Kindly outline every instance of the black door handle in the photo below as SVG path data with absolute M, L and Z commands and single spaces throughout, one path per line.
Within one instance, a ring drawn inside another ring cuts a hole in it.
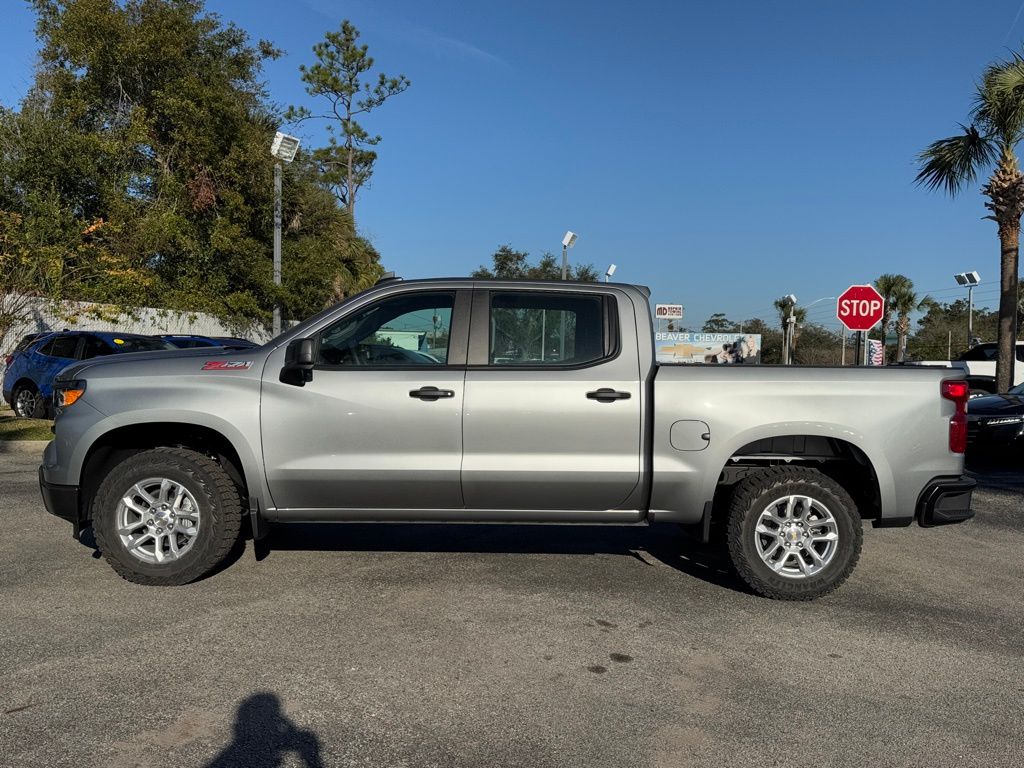
M 454 390 L 442 389 L 431 386 L 424 386 L 417 390 L 413 390 L 409 392 L 410 397 L 416 398 L 427 401 L 435 401 L 439 399 L 450 398 L 454 398 Z
M 618 400 L 628 399 L 632 396 L 630 392 L 617 391 L 610 388 L 601 388 L 595 391 L 589 392 L 585 395 L 589 399 L 596 400 L 600 402 L 612 402 Z

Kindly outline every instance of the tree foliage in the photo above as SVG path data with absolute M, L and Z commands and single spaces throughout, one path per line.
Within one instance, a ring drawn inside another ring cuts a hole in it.
M 301 158 L 287 169 L 284 184 L 285 284 L 280 291 L 273 285 L 271 258 L 273 163 L 268 150 L 277 120 L 261 80 L 263 63 L 280 54 L 269 42 L 252 43 L 244 31 L 205 12 L 202 0 L 33 0 L 40 50 L 33 84 L 18 108 L 0 111 L 0 212 L 5 218 L 4 252 L 29 252 L 40 261 L 41 287 L 52 297 L 210 312 L 242 328 L 254 322 L 267 323 L 275 300 L 280 298 L 292 318 L 320 310 L 338 284 L 351 291 L 378 274 L 377 257 L 370 245 L 357 237 L 350 218 L 340 209 L 309 158 Z
M 545 252 L 536 264 L 529 263 L 529 252 L 514 250 L 508 243 L 499 247 L 492 256 L 492 264 L 490 268 L 482 265 L 472 273 L 472 277 L 480 279 L 524 280 L 561 280 L 561 260 L 552 253 Z M 596 282 L 600 279 L 597 270 L 590 264 L 569 264 L 567 279 L 588 282 Z
M 291 106 L 284 118 L 293 123 L 317 118 L 327 121 L 328 146 L 314 150 L 312 156 L 323 178 L 327 180 L 340 203 L 354 216 L 358 191 L 370 180 L 377 155 L 374 148 L 383 137 L 370 135 L 357 119 L 379 107 L 390 98 L 406 90 L 412 83 L 403 75 L 391 77 L 379 72 L 374 83 L 362 79 L 375 65 L 374 59 L 368 55 L 368 45 L 358 43 L 359 32 L 350 21 L 344 20 L 338 32 L 327 32 L 324 40 L 312 48 L 317 60 L 312 66 L 299 66 L 307 94 L 326 102 L 326 111 L 315 112 L 304 106 Z
M 727 318 L 725 314 L 721 313 L 713 313 L 704 323 L 701 330 L 706 333 L 727 333 L 738 332 L 740 326 Z
M 969 305 L 966 298 L 960 298 L 948 303 L 942 303 L 929 299 L 918 306 L 926 312 L 918 319 L 916 331 L 907 338 L 907 356 L 912 359 L 944 360 L 957 357 L 969 348 L 967 336 Z M 974 306 L 972 327 L 974 337 L 984 342 L 996 339 L 999 325 L 999 313 L 984 307 Z M 1017 326 L 1024 329 L 1024 280 L 1019 280 L 1017 287 Z
M 1010 59 L 993 63 L 986 68 L 976 88 L 970 124 L 960 126 L 961 133 L 933 142 L 918 155 L 919 171 L 915 180 L 926 188 L 943 190 L 952 196 L 960 193 L 982 174 L 991 170 L 991 174 L 981 190 L 987 199 L 985 206 L 990 212 L 989 218 L 996 221 L 1000 243 L 1000 298 L 997 340 L 999 349 L 996 375 L 999 391 L 1006 391 L 1012 383 L 1019 255 L 1020 222 L 1024 207 L 1024 177 L 1018 165 L 1017 147 L 1024 138 L 1024 56 L 1014 53 Z

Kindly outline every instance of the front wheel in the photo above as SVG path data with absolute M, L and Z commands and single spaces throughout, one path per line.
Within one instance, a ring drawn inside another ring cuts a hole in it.
M 241 520 L 241 500 L 239 491 L 223 467 L 208 456 L 183 448 L 162 447 L 140 452 L 115 466 L 101 484 L 93 502 L 93 525 L 97 544 L 106 561 L 125 579 L 139 584 L 172 586 L 185 584 L 204 576 L 221 563 L 238 538 Z
M 833 591 L 847 579 L 859 559 L 863 535 L 860 517 L 850 495 L 837 483 L 816 469 L 772 467 L 748 476 L 735 486 L 728 512 L 727 541 L 731 560 L 740 577 L 756 592 L 770 598 L 788 600 L 811 600 Z

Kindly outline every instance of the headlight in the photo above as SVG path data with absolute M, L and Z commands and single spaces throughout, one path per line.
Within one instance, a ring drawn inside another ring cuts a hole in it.
M 79 400 L 86 390 L 86 380 L 71 380 L 69 381 L 59 381 L 54 384 L 53 400 L 55 409 L 63 409 L 69 407 Z
M 987 426 L 998 426 L 1024 423 L 1024 415 L 1019 416 L 1015 416 L 994 418 L 990 419 L 985 422 Z

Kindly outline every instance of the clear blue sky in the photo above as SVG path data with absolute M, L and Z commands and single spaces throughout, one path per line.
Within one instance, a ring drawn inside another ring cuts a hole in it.
M 566 228 L 581 233 L 571 257 L 600 268 L 618 263 L 617 279 L 651 285 L 657 301 L 678 301 L 686 306 L 685 324 L 698 327 L 711 312 L 724 311 L 732 318 L 771 317 L 771 300 L 792 291 L 805 304 L 891 270 L 906 273 L 923 290 L 947 301 L 961 292 L 951 287 L 953 272 L 978 269 L 985 284 L 975 296 L 994 307 L 999 264 L 996 234 L 976 189 L 956 201 L 913 187 L 915 154 L 930 141 L 953 132 L 967 114 L 974 81 L 986 63 L 1024 40 L 1021 0 L 994 0 L 975 6 L 962 0 L 735 2 L 458 2 L 295 0 L 208 0 L 208 8 L 288 51 L 266 71 L 270 93 L 280 104 L 307 103 L 296 68 L 311 59 L 311 46 L 345 17 L 354 21 L 383 71 L 408 75 L 414 86 L 365 121 L 368 129 L 384 136 L 373 182 L 359 200 L 359 228 L 378 248 L 387 267 L 409 277 L 467 274 L 504 242 L 530 252 L 557 251 Z M 0 102 L 15 104 L 30 83 L 35 48 L 31 13 L 18 0 L 7 0 L 0 52 Z M 834 323 L 832 302 L 811 308 L 810 319 Z M 315 142 L 318 130 L 304 127 L 298 133 Z

